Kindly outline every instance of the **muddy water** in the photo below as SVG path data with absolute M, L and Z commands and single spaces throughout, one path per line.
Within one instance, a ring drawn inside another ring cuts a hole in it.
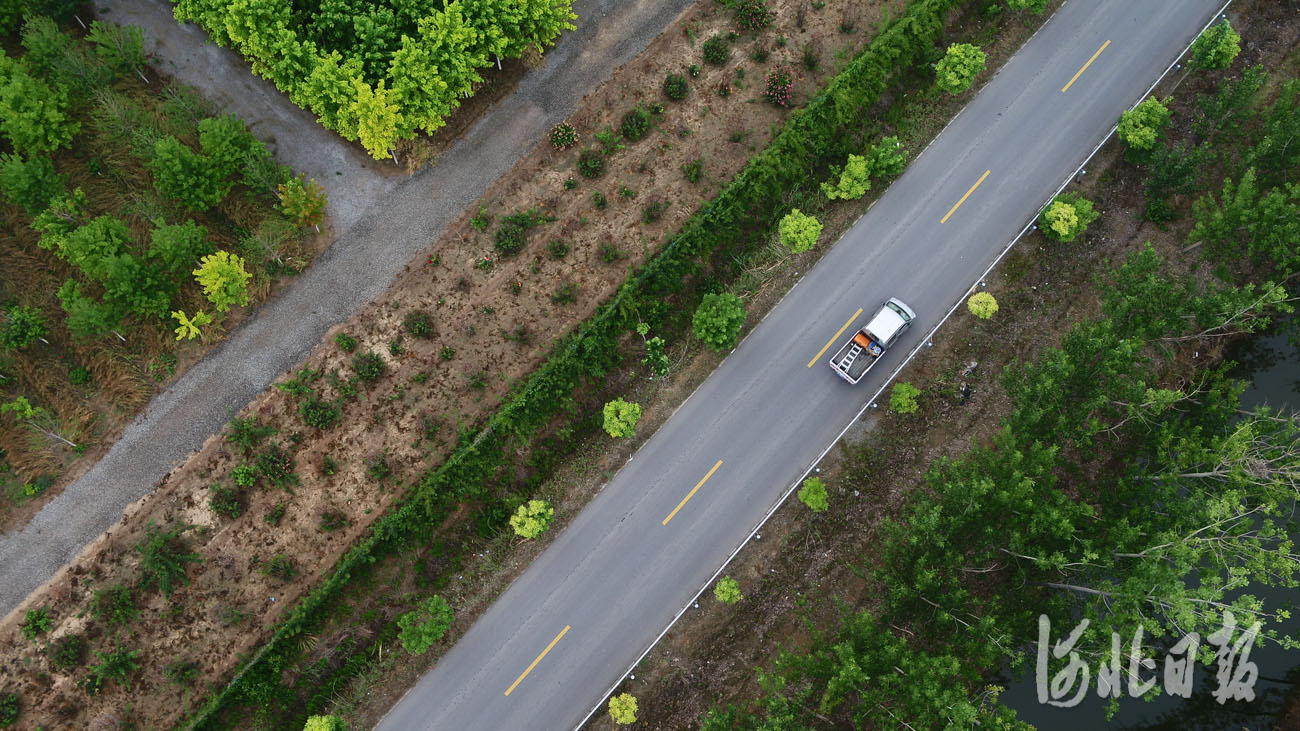
M 1007 688 L 1001 699 L 1024 720 L 1050 731 L 1087 731 L 1100 728 L 1120 730 L 1235 730 L 1264 731 L 1279 728 L 1275 721 L 1295 683 L 1300 680 L 1300 650 L 1285 651 L 1271 644 L 1252 649 L 1248 658 L 1259 668 L 1254 700 L 1218 703 L 1212 694 L 1218 686 L 1214 666 L 1196 666 L 1194 691 L 1190 698 L 1166 697 L 1150 702 L 1127 697 L 1127 688 L 1119 712 L 1108 723 L 1105 718 L 1104 703 L 1097 695 L 1097 667 L 1090 667 L 1090 695 L 1073 708 L 1056 708 L 1038 703 L 1032 655 L 1026 672 L 1017 675 L 1008 673 L 1002 682 Z M 1242 397 L 1243 409 L 1265 404 L 1275 409 L 1300 410 L 1300 338 L 1293 344 L 1285 333 L 1254 338 L 1229 356 L 1240 365 L 1235 375 L 1251 384 Z M 1270 607 L 1292 608 L 1293 617 L 1282 630 L 1294 637 L 1300 630 L 1300 590 L 1266 590 L 1253 592 Z M 1072 630 L 1061 621 L 1054 621 L 1051 635 L 1053 643 Z M 1163 678 L 1164 656 L 1158 650 L 1156 671 L 1143 673 L 1145 677 Z M 1025 640 L 1033 641 L 1037 636 L 1037 627 L 1026 627 Z M 1066 698 L 1072 698 L 1078 689 L 1071 688 Z M 1121 638 L 1123 643 L 1131 642 L 1131 638 Z

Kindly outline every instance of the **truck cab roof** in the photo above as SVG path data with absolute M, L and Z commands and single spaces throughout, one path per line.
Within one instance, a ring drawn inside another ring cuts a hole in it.
M 867 324 L 864 329 L 885 345 L 891 345 L 898 334 L 908 325 L 915 315 L 905 304 L 895 298 L 890 298 Z

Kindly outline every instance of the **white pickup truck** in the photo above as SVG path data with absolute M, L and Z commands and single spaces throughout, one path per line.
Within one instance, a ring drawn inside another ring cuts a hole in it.
M 911 308 L 896 298 L 890 298 L 862 328 L 853 334 L 850 338 L 829 360 L 830 367 L 842 378 L 852 384 L 857 384 L 890 346 L 907 330 L 916 315 Z

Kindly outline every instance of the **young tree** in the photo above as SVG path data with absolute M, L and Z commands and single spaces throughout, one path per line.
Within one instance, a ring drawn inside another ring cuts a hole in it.
M 635 724 L 638 708 L 637 699 L 629 693 L 622 693 L 616 696 L 610 696 L 608 708 L 611 719 L 617 724 L 622 725 Z
M 353 104 L 352 113 L 358 121 L 357 135 L 362 144 L 375 160 L 382 160 L 389 157 L 391 149 L 397 138 L 397 128 L 401 115 L 399 107 L 389 101 L 390 92 L 384 88 L 385 81 L 381 79 L 374 88 L 359 79 L 355 79 L 353 83 L 356 93 L 356 100 Z
M 835 166 L 831 168 L 832 177 L 838 174 L 839 178 L 836 186 L 824 181 L 820 185 L 821 190 L 830 200 L 854 200 L 862 197 L 870 187 L 870 170 L 866 156 L 850 154 L 842 170 Z
M 15 151 L 25 155 L 48 153 L 68 145 L 80 130 L 80 124 L 70 116 L 67 89 L 29 75 L 21 64 L 5 57 L 0 57 L 0 133 L 10 141 Z
M 736 296 L 729 293 L 711 293 L 705 295 L 694 314 L 692 323 L 694 334 L 710 347 L 719 351 L 726 351 L 735 345 L 746 316 L 742 301 Z
M 642 407 L 638 404 L 618 398 L 606 403 L 603 408 L 604 423 L 603 428 L 611 437 L 620 438 L 632 436 L 635 430 L 635 426 L 642 414 Z
M 318 227 L 323 217 L 326 201 L 324 190 L 314 179 L 307 179 L 304 173 L 278 186 L 279 208 L 286 217 L 297 226 L 311 226 Z
M 189 271 L 202 256 L 212 253 L 214 247 L 207 237 L 207 229 L 188 220 L 177 224 L 162 224 L 153 229 L 150 235 L 150 246 L 148 252 L 148 258 L 159 265 L 173 278 L 179 278 Z
M 544 500 L 534 499 L 520 506 L 514 515 L 509 519 L 509 523 L 516 534 L 526 539 L 536 538 L 548 528 L 554 516 L 554 509 Z
M 902 414 L 913 414 L 919 410 L 918 397 L 921 393 L 919 389 L 907 382 L 898 382 L 893 388 L 890 399 L 890 410 Z
M 1028 11 L 1037 14 L 1042 12 L 1046 8 L 1047 0 L 1007 0 L 1008 9 L 1022 11 Z
M 66 183 L 68 177 L 57 174 L 51 158 L 41 155 L 32 156 L 25 161 L 20 155 L 6 153 L 0 156 L 0 191 L 10 203 L 23 208 L 33 218 L 46 209 L 51 199 L 61 191 Z
M 993 295 L 987 292 L 979 292 L 972 295 L 968 300 L 968 308 L 970 312 L 980 319 L 990 319 L 998 310 L 998 304 Z
M 308 718 L 302 731 L 347 731 L 347 726 L 345 722 L 337 716 L 331 715 L 315 715 Z
M 642 361 L 643 365 L 649 367 L 654 377 L 665 378 L 669 374 L 671 367 L 671 362 L 665 351 L 665 342 L 662 337 L 645 338 L 649 331 L 648 323 L 640 322 L 636 327 L 636 332 L 644 339 L 646 354 Z
M 1038 223 L 1040 229 L 1048 239 L 1064 243 L 1071 242 L 1084 232 L 1087 226 L 1101 215 L 1094 211 L 1092 202 L 1076 193 L 1068 192 L 1059 195 L 1041 212 Z
M 944 57 L 935 65 L 936 77 L 936 87 L 950 94 L 959 94 L 969 89 L 974 80 L 986 67 L 986 54 L 976 46 L 971 44 L 957 43 L 949 46 Z
M 715 595 L 716 599 L 724 604 L 733 605 L 740 601 L 743 598 L 740 591 L 738 581 L 730 577 L 723 577 L 715 584 Z
M 814 216 L 804 214 L 796 208 L 782 218 L 778 225 L 778 232 L 781 242 L 789 248 L 793 253 L 800 253 L 809 250 L 815 246 L 822 230 L 823 226 Z
M 417 610 L 404 614 L 398 618 L 397 623 L 400 630 L 399 638 L 404 649 L 409 653 L 417 655 L 422 654 L 443 637 L 452 624 L 454 613 L 447 601 L 439 596 L 432 596 Z
M 815 476 L 805 479 L 798 493 L 799 500 L 813 512 L 818 513 L 826 511 L 829 506 L 828 496 L 824 481 Z
M 1171 113 L 1165 105 L 1153 96 L 1136 105 L 1133 109 L 1122 112 L 1116 133 L 1120 140 L 1131 150 L 1142 152 L 1149 152 L 1154 149 L 1159 138 L 1160 130 L 1169 122 Z
M 7 350 L 21 350 L 29 346 L 36 340 L 43 340 L 48 331 L 42 313 L 34 307 L 17 305 L 12 305 L 5 310 L 5 317 L 3 325 L 0 329 L 0 348 Z
M 76 449 L 76 444 L 58 433 L 58 420 L 50 411 L 38 406 L 33 406 L 24 396 L 17 396 L 12 401 L 0 404 L 0 415 L 12 414 L 17 421 L 31 429 L 47 437 L 61 442 Z
M 1230 65 L 1240 51 L 1240 38 L 1226 18 L 1219 23 L 1205 30 L 1191 45 L 1191 67 L 1206 70 L 1223 69 Z
M 891 178 L 900 175 L 906 166 L 907 153 L 896 136 L 888 136 L 882 138 L 878 143 L 868 148 L 866 155 L 869 171 L 872 176 Z
M 239 172 L 255 154 L 258 149 L 265 149 L 258 140 L 250 133 L 241 119 L 233 114 L 226 114 L 216 117 L 210 117 L 200 120 L 197 125 L 199 134 L 200 147 L 209 164 L 210 174 L 219 179 L 225 180 Z M 225 186 L 227 193 L 230 186 Z
M 133 25 L 122 26 L 115 23 L 96 20 L 91 23 L 86 39 L 94 44 L 96 54 L 101 61 L 118 73 L 133 72 L 138 74 L 145 63 L 145 54 L 143 48 L 143 35 L 140 27 Z
M 106 335 L 119 326 L 122 316 L 115 308 L 83 294 L 79 283 L 68 279 L 59 289 L 57 296 L 66 315 L 65 324 L 72 335 L 79 340 L 95 339 Z
M 1248 168 L 1237 182 L 1226 179 L 1219 201 L 1208 195 L 1196 201 L 1193 207 L 1195 223 L 1187 238 L 1191 242 L 1203 242 L 1209 259 L 1233 269 L 1246 259 L 1258 266 L 1266 266 L 1287 274 L 1300 270 L 1300 252 L 1294 244 L 1300 240 L 1300 186 L 1288 186 L 1286 190 L 1274 189 L 1262 194 L 1257 183 L 1255 168 Z
M 171 313 L 172 317 L 177 321 L 178 325 L 174 330 L 177 336 L 175 340 L 191 340 L 201 335 L 201 328 L 211 324 L 212 320 L 208 314 L 201 310 L 197 311 L 192 319 L 187 317 L 183 310 L 178 310 Z
M 251 276 L 244 267 L 245 260 L 224 250 L 202 257 L 200 267 L 192 272 L 203 289 L 205 294 L 221 313 L 227 312 L 232 305 L 245 306 L 248 302 L 247 283 Z
M 199 554 L 186 552 L 186 545 L 181 536 L 192 526 L 182 524 L 169 531 L 162 531 L 151 520 L 146 527 L 146 537 L 134 547 L 141 557 L 139 569 L 141 573 L 140 586 L 146 588 L 156 585 L 165 597 L 169 598 L 175 585 L 189 585 L 189 579 L 186 572 L 187 564 L 202 561 Z
M 168 136 L 156 141 L 154 148 L 154 154 L 149 166 L 154 178 L 154 186 L 161 194 L 181 203 L 192 210 L 200 212 L 209 210 L 223 200 L 233 184 L 217 171 L 209 158 L 192 150 L 174 137 Z

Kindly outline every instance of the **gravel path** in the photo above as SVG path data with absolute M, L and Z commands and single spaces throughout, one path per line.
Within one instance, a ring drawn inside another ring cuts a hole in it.
M 374 162 L 322 128 L 265 81 L 252 76 L 237 55 L 208 43 L 198 27 L 178 25 L 162 0 L 104 0 L 100 17 L 144 26 L 148 51 L 163 60 L 163 69 L 245 119 L 260 138 L 274 142 L 277 159 L 321 181 L 330 198 L 329 213 L 339 236 L 302 276 L 146 407 L 100 461 L 47 505 L 19 533 L 0 537 L 0 611 L 9 612 L 90 542 L 121 519 L 124 508 L 148 494 L 165 474 L 226 424 L 228 411 L 243 407 L 282 373 L 302 361 L 330 327 L 347 319 L 386 288 L 402 267 L 426 249 L 442 230 L 536 143 L 551 125 L 569 115 L 582 96 L 641 50 L 690 4 L 690 0 L 574 0 L 578 29 L 568 33 L 546 55 L 545 65 L 526 74 L 515 91 L 495 106 L 441 157 L 437 166 L 408 179 L 379 176 Z

